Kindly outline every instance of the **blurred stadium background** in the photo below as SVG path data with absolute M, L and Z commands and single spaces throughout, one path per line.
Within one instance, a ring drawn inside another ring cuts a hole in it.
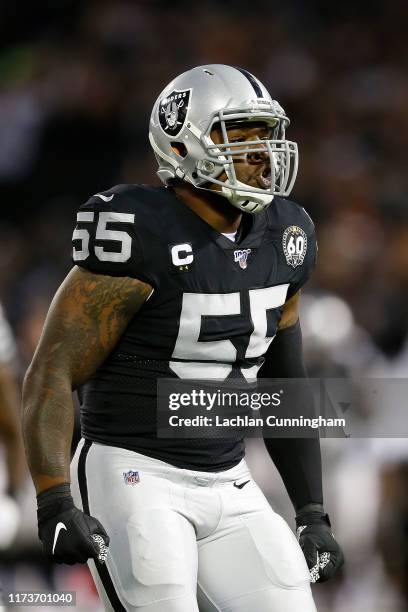
M 317 270 L 305 292 L 302 319 L 309 370 L 315 376 L 406 377 L 408 369 L 408 227 L 407 191 L 408 109 L 407 53 L 408 7 L 406 0 L 337 3 L 320 0 L 265 1 L 181 2 L 103 0 L 82 2 L 73 0 L 31 3 L 2 0 L 0 28 L 0 297 L 7 320 L 0 321 L 0 376 L 16 412 L 19 408 L 13 397 L 13 378 L 18 388 L 35 348 L 52 295 L 70 267 L 70 240 L 77 207 L 94 193 L 121 182 L 156 182 L 154 159 L 147 141 L 148 118 L 154 99 L 169 79 L 188 68 L 203 63 L 224 63 L 241 66 L 256 74 L 285 108 L 291 120 L 290 138 L 299 142 L 301 164 L 293 198 L 302 203 L 316 222 L 320 249 Z M 347 564 L 337 581 L 314 588 L 320 612 L 400 612 L 408 610 L 408 445 L 406 439 L 324 440 L 326 500 L 339 541 L 345 546 Z M 34 489 L 23 470 L 17 467 L 20 448 L 5 415 L 5 398 L 0 394 L 0 428 L 4 436 L 1 482 L 18 503 L 20 516 L 16 538 L 7 544 L 13 525 L 6 526 L 5 497 L 0 500 L 0 578 L 4 589 L 76 589 L 78 610 L 97 610 L 101 608 L 85 567 L 53 567 L 42 558 L 36 536 Z M 292 511 L 277 475 L 260 443 L 249 441 L 249 460 L 273 507 L 293 524 Z

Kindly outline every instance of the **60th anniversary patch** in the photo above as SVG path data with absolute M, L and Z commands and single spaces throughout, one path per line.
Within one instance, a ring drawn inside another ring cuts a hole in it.
M 174 90 L 167 96 L 160 101 L 159 106 L 159 119 L 161 127 L 166 134 L 170 136 L 175 136 L 179 134 L 186 120 L 187 113 L 192 89 L 182 91 Z
M 283 250 L 286 258 L 287 264 L 294 268 L 303 264 L 307 249 L 307 236 L 303 229 L 298 226 L 288 226 L 283 233 L 282 242 Z

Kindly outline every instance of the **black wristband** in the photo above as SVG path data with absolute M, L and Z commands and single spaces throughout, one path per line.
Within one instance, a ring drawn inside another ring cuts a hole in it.
M 307 504 L 301 508 L 298 509 L 297 514 L 300 515 L 301 513 L 310 512 L 318 512 L 322 514 L 325 514 L 324 509 L 322 504 L 320 503 L 319 503 L 312 502 Z
M 37 495 L 37 501 L 38 509 L 42 508 L 57 501 L 71 496 L 70 485 L 69 483 L 64 483 L 53 486 Z
M 320 512 L 315 512 L 304 512 L 297 514 L 296 519 L 296 527 L 303 525 L 308 525 L 324 523 L 329 527 L 331 527 L 331 523 L 328 514 Z
M 39 527 L 40 527 L 48 520 L 66 510 L 75 507 L 71 494 L 69 482 L 64 484 L 56 485 L 37 495 L 37 515 Z

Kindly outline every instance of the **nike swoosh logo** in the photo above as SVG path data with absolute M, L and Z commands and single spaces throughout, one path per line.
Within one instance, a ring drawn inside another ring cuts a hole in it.
M 109 196 L 105 196 L 101 194 L 95 194 L 94 198 L 95 197 L 98 197 L 102 199 L 105 202 L 110 202 L 113 198 L 115 194 L 113 194 Z
M 60 522 L 58 522 L 56 526 L 55 532 L 53 545 L 52 554 L 54 554 L 55 548 L 59 534 L 62 529 L 67 530 L 67 529 L 64 523 Z
M 239 488 L 237 489 L 242 489 L 244 486 L 250 482 L 250 480 L 249 480 L 247 481 L 246 481 L 240 484 L 236 484 L 238 483 L 234 482 L 234 487 Z

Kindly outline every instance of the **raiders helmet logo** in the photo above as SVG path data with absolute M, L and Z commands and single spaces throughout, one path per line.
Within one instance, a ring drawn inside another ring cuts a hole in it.
M 178 135 L 185 123 L 192 89 L 182 91 L 174 90 L 159 102 L 159 120 L 162 130 L 169 136 L 174 137 Z
M 287 264 L 294 268 L 303 264 L 307 249 L 307 236 L 303 229 L 297 226 L 288 226 L 283 233 L 282 242 L 283 251 L 286 258 Z

